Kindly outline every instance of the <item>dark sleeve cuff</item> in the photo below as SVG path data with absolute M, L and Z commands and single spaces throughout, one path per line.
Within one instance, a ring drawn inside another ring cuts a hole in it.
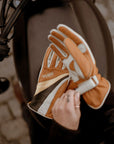
M 71 130 L 64 127 L 60 125 L 55 121 L 53 119 L 52 125 L 50 129 L 49 139 L 49 143 L 55 143 L 53 144 L 59 143 L 63 143 L 68 144 L 72 143 L 72 144 L 77 142 L 77 144 L 78 144 L 79 139 L 80 135 L 80 131 L 78 130 Z
M 79 129 L 77 130 L 72 130 L 65 127 L 61 125 L 54 120 L 53 121 L 53 127 L 56 127 L 63 132 L 67 133 L 78 134 L 79 134 Z

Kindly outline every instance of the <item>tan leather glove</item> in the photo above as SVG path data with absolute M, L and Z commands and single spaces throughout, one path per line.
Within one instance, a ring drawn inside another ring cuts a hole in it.
M 28 107 L 33 111 L 47 118 L 53 118 L 52 116 L 52 112 L 51 110 L 57 98 L 59 98 L 65 92 L 68 85 L 69 79 L 69 75 L 68 71 L 64 66 L 62 62 L 58 56 L 54 53 L 52 49 L 49 47 L 46 51 L 43 61 L 41 69 L 39 75 L 35 93 L 31 102 L 28 103 Z
M 55 29 L 51 30 L 50 34 L 48 37 L 51 42 L 50 46 L 61 59 L 64 64 L 67 68 L 69 72 L 69 75 L 71 80 L 69 85 L 69 89 L 75 89 L 81 94 L 82 94 L 84 99 L 89 106 L 95 109 L 97 109 L 101 107 L 105 101 L 105 100 L 107 97 L 110 90 L 110 83 L 98 73 L 98 68 L 96 67 L 96 63 L 93 55 L 88 45 L 84 39 L 77 33 L 67 26 L 62 24 L 61 24 Z

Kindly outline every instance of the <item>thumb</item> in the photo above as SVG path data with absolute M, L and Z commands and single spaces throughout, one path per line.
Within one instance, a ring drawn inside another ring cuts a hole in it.
M 64 43 L 70 54 L 71 54 L 75 61 L 78 65 L 80 68 L 82 72 L 85 77 L 88 77 L 89 73 L 90 75 L 91 66 L 90 68 L 90 63 L 83 53 L 80 51 L 78 47 L 70 38 L 66 38 L 64 41 Z

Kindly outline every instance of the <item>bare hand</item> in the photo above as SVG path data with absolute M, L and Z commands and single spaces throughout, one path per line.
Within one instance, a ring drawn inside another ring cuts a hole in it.
M 77 130 L 79 126 L 80 116 L 81 116 L 80 107 L 80 97 L 79 93 L 75 92 L 77 91 L 71 90 L 69 90 L 60 97 L 62 98 L 58 98 L 55 103 L 52 109 L 52 112 L 54 120 L 58 123 L 66 128 L 73 130 Z

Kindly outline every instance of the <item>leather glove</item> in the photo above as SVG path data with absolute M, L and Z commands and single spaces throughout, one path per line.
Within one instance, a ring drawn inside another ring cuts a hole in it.
M 69 75 L 68 71 L 63 64 L 59 57 L 55 54 L 53 50 L 49 47 L 46 51 L 42 64 L 42 66 L 39 75 L 35 93 L 31 102 L 28 103 L 28 107 L 33 111 L 47 118 L 53 118 L 51 110 L 57 98 L 58 98 L 65 92 L 68 85 L 69 79 Z
M 88 45 L 84 39 L 77 33 L 67 26 L 62 24 L 61 24 L 55 29 L 51 30 L 50 34 L 48 37 L 51 42 L 50 46 L 61 59 L 64 64 L 67 68 L 69 72 L 70 80 L 71 78 L 70 83 L 68 89 L 75 89 L 81 94 L 82 94 L 84 99 L 88 105 L 94 109 L 97 109 L 101 107 L 105 101 L 105 100 L 107 97 L 111 87 L 109 81 L 102 77 L 98 72 L 98 68 L 96 67 L 96 63 L 93 55 Z

